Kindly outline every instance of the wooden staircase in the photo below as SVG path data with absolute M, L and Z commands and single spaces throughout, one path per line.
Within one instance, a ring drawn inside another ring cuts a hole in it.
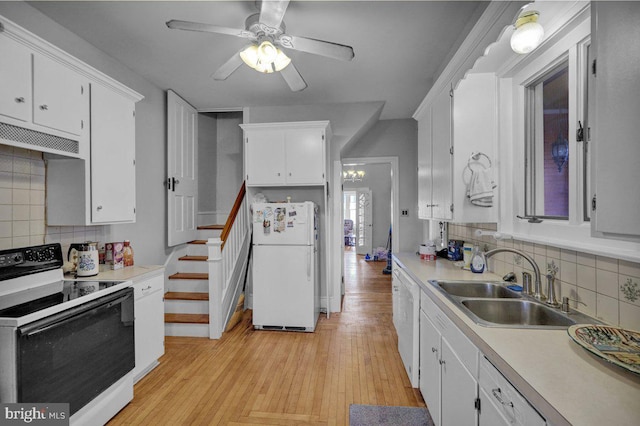
M 187 246 L 187 254 L 178 258 L 178 272 L 169 276 L 169 290 L 165 295 L 165 335 L 207 337 L 209 336 L 208 326 L 209 322 L 208 305 L 209 298 L 208 283 L 209 278 L 207 261 L 206 246 L 207 238 L 221 235 L 224 225 L 198 226 L 198 235 L 200 239 L 189 242 Z

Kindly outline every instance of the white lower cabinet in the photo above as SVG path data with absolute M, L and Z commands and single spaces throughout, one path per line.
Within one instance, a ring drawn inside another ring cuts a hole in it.
M 164 274 L 144 279 L 138 281 L 134 280 L 135 308 L 135 355 L 134 382 L 138 381 L 158 364 L 158 360 L 164 353 L 164 304 L 163 300 L 164 292 Z
M 477 363 L 478 351 L 475 347 L 455 326 L 424 293 L 421 293 L 420 330 L 420 370 L 419 387 L 425 401 L 436 426 L 476 425 L 478 416 L 476 410 L 478 394 L 477 375 Z
M 541 426 L 546 424 L 544 419 L 489 361 L 482 355 L 478 349 L 440 309 L 425 292 L 420 291 L 419 340 L 419 389 L 436 426 L 498 426 L 502 425 Z
M 546 424 L 545 420 L 532 408 L 526 400 L 483 355 L 480 360 L 480 370 L 479 375 L 481 407 L 479 417 L 479 426 L 486 426 L 515 425 L 522 426 L 526 425 L 541 426 Z

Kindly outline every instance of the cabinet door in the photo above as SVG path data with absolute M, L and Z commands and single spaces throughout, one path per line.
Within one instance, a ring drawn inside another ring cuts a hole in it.
M 452 214 L 450 208 L 452 204 L 452 157 L 451 153 L 452 143 L 452 98 L 449 90 L 445 89 L 435 98 L 432 110 L 432 211 L 433 218 L 442 219 L 452 219 Z
M 59 63 L 47 57 L 34 53 L 33 103 L 34 101 L 33 116 L 33 123 L 76 135 L 82 134 L 84 116 L 87 106 L 87 91 L 85 80 L 78 74 Z
M 93 223 L 135 222 L 135 107 L 134 102 L 113 91 L 94 83 L 91 87 L 91 219 Z
M 246 181 L 248 185 L 283 185 L 285 182 L 285 167 L 284 132 L 280 129 L 263 129 L 263 130 L 251 132 L 245 136 L 246 146 L 245 156 L 246 160 L 245 168 L 246 174 Z
M 158 360 L 164 354 L 164 321 L 163 288 L 163 277 L 159 276 L 152 279 L 141 282 L 135 284 L 137 297 L 135 303 L 135 337 L 136 359 L 134 373 L 134 378 L 139 379 L 144 372 Z
M 432 167 L 431 114 L 430 109 L 427 114 L 418 120 L 418 217 L 421 219 L 432 219 L 431 207 L 432 201 L 432 182 L 431 175 Z
M 398 332 L 400 315 L 399 310 L 399 293 L 401 284 L 399 274 L 399 270 L 395 263 L 394 264 L 392 280 L 392 308 L 393 322 L 396 332 Z
M 440 398 L 441 394 L 440 389 L 441 378 L 440 355 L 440 334 L 427 316 L 424 311 L 420 310 L 420 319 L 419 323 L 420 331 L 420 370 L 419 387 L 428 409 L 436 426 L 441 425 L 440 412 Z
M 31 52 L 24 46 L 16 42 L 4 35 L 0 33 L 0 52 L 2 52 L 2 60 L 0 60 L 0 81 L 4 82 L 0 86 L 0 114 L 23 121 L 30 121 L 31 117 L 32 94 L 31 93 Z M 9 85 L 5 82 L 11 82 Z
M 324 131 L 321 129 L 288 129 L 285 134 L 286 184 L 316 184 L 323 185 L 325 178 L 324 153 Z
M 480 396 L 482 403 L 480 412 L 478 417 L 479 419 L 478 426 L 505 426 L 512 425 L 512 423 L 504 417 L 500 410 L 494 403 L 491 396 L 489 396 L 482 387 L 480 390 Z
M 467 425 L 469 426 L 476 425 L 478 418 L 475 403 L 478 393 L 477 381 L 466 369 L 458 358 L 445 338 L 441 338 L 442 352 L 441 358 L 442 364 L 442 387 L 441 426 Z
M 640 180 L 640 168 L 638 162 L 640 155 L 640 144 L 638 140 L 637 122 L 640 115 L 640 98 L 636 89 L 640 86 L 640 45 L 637 41 L 640 37 L 640 2 L 592 2 L 592 39 L 597 63 L 595 80 L 595 121 L 592 125 L 594 131 L 589 146 L 592 151 L 593 195 L 597 203 L 591 221 L 594 232 L 609 234 L 640 236 L 640 221 L 638 217 L 640 202 L 637 185 Z M 627 44 L 622 40 L 637 40 Z

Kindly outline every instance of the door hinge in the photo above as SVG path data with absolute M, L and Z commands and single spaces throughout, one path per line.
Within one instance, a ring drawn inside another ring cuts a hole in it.
M 592 211 L 595 211 L 596 209 L 596 195 L 595 193 L 592 199 L 591 205 L 592 207 Z
M 85 94 L 84 93 L 84 87 L 85 86 L 81 85 L 81 95 Z
M 451 146 L 449 151 L 452 156 L 454 152 L 454 150 L 453 146 Z
M 450 88 L 449 95 L 452 99 L 454 96 L 454 92 L 453 88 Z
M 133 159 L 133 165 L 135 168 L 136 163 L 135 159 Z
M 475 398 L 474 402 L 474 406 L 476 410 L 480 413 L 481 411 L 481 399 L 479 398 Z
M 135 109 L 132 113 L 133 117 L 137 116 L 136 115 Z
M 81 129 L 84 129 L 84 120 L 81 120 Z
M 454 208 L 454 204 L 451 204 L 450 206 L 450 210 L 453 214 Z
M 324 142 L 325 138 L 325 136 L 323 133 L 322 135 L 322 139 Z
M 329 187 L 328 184 L 326 188 L 327 198 L 329 198 L 330 190 L 329 191 Z
M 596 73 L 596 59 L 594 59 L 592 63 L 592 73 L 595 77 Z
M 136 209 L 134 206 L 133 211 L 134 215 L 136 213 Z

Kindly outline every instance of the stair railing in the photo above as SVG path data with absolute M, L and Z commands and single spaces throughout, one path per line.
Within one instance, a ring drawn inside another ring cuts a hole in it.
M 209 238 L 207 242 L 208 252 L 209 278 L 209 337 L 214 340 L 221 337 L 232 309 L 235 309 L 235 301 L 242 290 L 245 266 L 247 261 L 250 237 L 250 220 L 245 198 L 246 190 L 245 184 L 243 183 L 220 237 Z

